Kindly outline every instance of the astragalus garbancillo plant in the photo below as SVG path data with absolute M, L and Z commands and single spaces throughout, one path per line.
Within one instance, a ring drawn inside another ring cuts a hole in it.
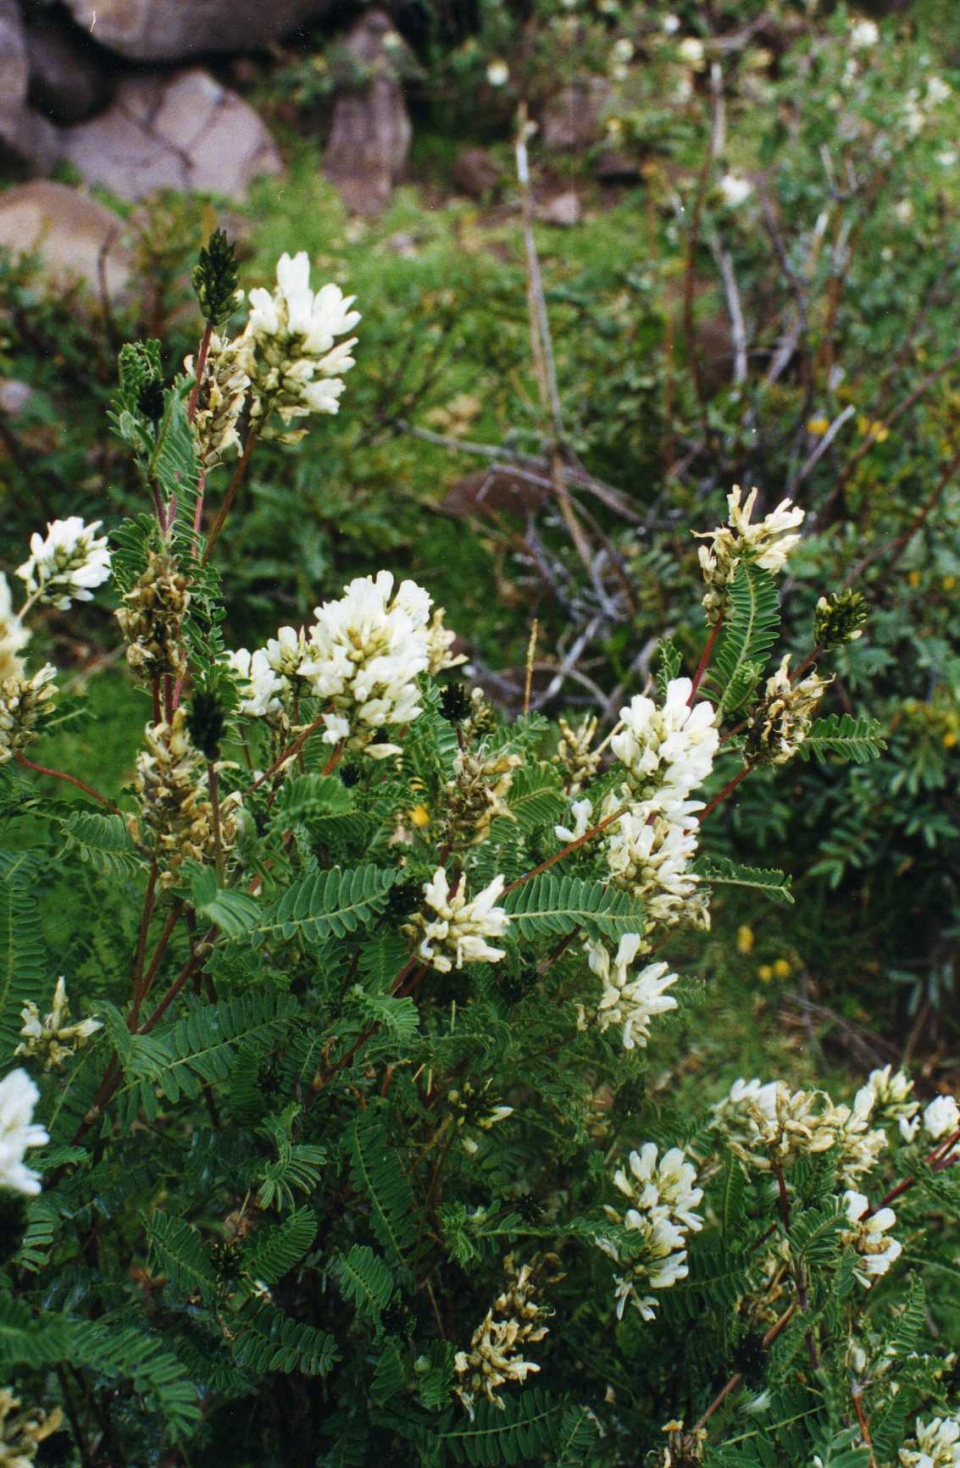
M 255 649 L 228 649 L 215 555 L 258 439 L 338 408 L 357 315 L 334 285 L 312 293 L 307 258 L 281 259 L 275 292 L 253 292 L 247 324 L 229 334 L 240 305 L 232 250 L 215 235 L 195 277 L 206 324 L 195 359 L 167 386 L 154 343 L 123 349 L 115 423 L 143 469 L 146 513 L 112 530 L 112 572 L 128 668 L 144 691 L 145 729 L 118 804 L 73 774 L 33 760 L 55 684 L 52 664 L 30 673 L 27 613 L 43 601 L 61 610 L 105 583 L 111 556 L 97 525 L 58 520 L 20 571 L 28 599 L 19 613 L 4 581 L 0 601 L 2 804 L 14 840 L 1 855 L 0 1159 L 5 1257 L 0 1332 L 18 1460 L 140 1465 L 454 1463 L 887 1465 L 952 1462 L 954 1373 L 923 1303 L 924 1269 L 951 1265 L 960 1111 L 949 1095 L 921 1104 L 907 1075 L 876 1070 L 850 1101 L 778 1080 L 738 1079 L 725 1095 L 678 1107 L 669 1100 L 682 1058 L 677 1026 L 712 1022 L 670 953 L 675 936 L 709 929 L 713 889 L 728 883 L 755 889 L 757 903 L 791 900 L 785 878 L 699 855 L 701 827 L 756 766 L 793 756 L 869 759 L 880 735 L 867 719 L 817 717 L 823 648 L 860 634 L 860 619 L 827 597 L 807 656 L 767 671 L 779 624 L 776 578 L 798 537 L 801 513 L 786 502 L 765 519 L 733 489 L 729 523 L 708 536 L 705 651 L 691 677 L 665 640 L 655 687 L 632 689 L 613 728 L 501 717 L 464 678 L 452 631 L 423 588 L 388 572 L 360 578 Z M 50 939 L 62 866 L 82 896 L 66 956 Z M 54 780 L 79 788 L 77 804 L 58 802 Z M 227 485 L 207 507 L 222 465 Z

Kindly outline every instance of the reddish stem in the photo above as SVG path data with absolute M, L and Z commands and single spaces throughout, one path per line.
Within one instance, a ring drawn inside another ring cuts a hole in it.
M 79 789 L 91 798 L 115 814 L 119 814 L 119 808 L 112 802 L 83 781 L 71 774 L 38 764 L 31 760 L 21 751 L 16 751 L 15 760 L 22 766 L 40 774 L 69 783 Z
M 723 620 L 722 615 L 713 625 L 707 639 L 698 665 L 693 678 L 690 695 L 688 699 L 688 706 L 692 706 L 702 682 L 709 668 L 717 638 L 721 629 Z
M 198 397 L 207 360 L 213 329 L 213 323 L 208 320 L 205 324 L 198 351 L 197 360 L 195 366 L 195 381 L 188 401 L 187 412 L 188 421 L 193 422 L 196 413 Z
M 243 452 L 227 490 L 223 502 L 215 520 L 201 559 L 201 566 L 205 566 L 210 559 L 217 542 L 224 528 L 228 516 L 247 471 L 251 457 L 259 435 L 258 429 L 250 429 Z
M 569 843 L 558 852 L 505 887 L 504 895 L 523 885 L 554 865 L 590 840 L 625 814 L 627 806 L 620 806 L 610 815 L 591 828 L 580 837 Z
M 750 766 L 744 766 L 727 784 L 721 791 L 705 808 L 699 815 L 700 824 L 734 791 L 750 772 Z

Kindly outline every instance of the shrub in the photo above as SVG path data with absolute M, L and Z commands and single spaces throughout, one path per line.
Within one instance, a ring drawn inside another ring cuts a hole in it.
M 153 341 L 123 348 L 113 424 L 139 465 L 145 508 L 109 533 L 73 515 L 32 536 L 19 611 L 4 581 L 0 742 L 7 849 L 0 856 L 2 1116 L 5 1264 L 0 1349 L 15 1384 L 0 1402 L 4 1439 L 23 1462 L 57 1451 L 92 1463 L 555 1463 L 846 1464 L 948 1462 L 954 1440 L 953 1316 L 939 1301 L 940 1271 L 949 1277 L 960 1110 L 948 1094 L 921 1107 L 905 1074 L 876 1070 L 848 1104 L 818 1089 L 741 1078 L 718 1096 L 683 1094 L 677 1023 L 710 1029 L 710 1008 L 673 969 L 668 944 L 709 927 L 712 890 L 744 887 L 756 903 L 791 900 L 784 877 L 699 851 L 701 828 L 750 778 L 803 752 L 861 762 L 879 752 L 881 729 L 866 717 L 817 715 L 827 681 L 813 661 L 860 636 L 858 600 L 826 592 L 799 666 L 778 654 L 778 577 L 798 547 L 802 513 L 788 502 L 755 519 L 756 496 L 730 491 L 727 521 L 701 539 L 706 631 L 692 677 L 670 639 L 661 642 L 656 689 L 629 689 L 615 729 L 598 744 L 596 723 L 502 716 L 463 680 L 454 636 L 424 590 L 387 573 L 354 579 L 341 595 L 253 650 L 226 648 L 217 556 L 257 441 L 300 438 L 310 413 L 336 413 L 359 317 L 334 285 L 311 291 L 306 256 L 280 260 L 275 291 L 252 291 L 244 329 L 231 335 L 237 275 L 232 249 L 215 234 L 194 276 L 206 321 L 198 352 L 169 386 Z M 143 691 L 144 739 L 117 796 L 37 759 L 57 714 L 56 669 L 29 661 L 27 614 L 97 595 L 112 572 L 129 672 Z M 716 765 L 717 794 L 698 798 Z

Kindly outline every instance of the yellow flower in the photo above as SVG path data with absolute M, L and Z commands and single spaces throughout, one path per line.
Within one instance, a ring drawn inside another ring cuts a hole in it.
M 759 965 L 757 972 L 760 979 L 765 983 L 770 982 L 774 975 L 774 971 L 772 966 L 767 964 Z
M 409 810 L 407 814 L 412 824 L 419 829 L 425 828 L 430 822 L 430 816 L 428 810 L 422 803 Z
M 914 569 L 909 572 L 907 578 L 908 582 L 911 587 L 916 587 L 920 585 L 921 579 L 921 571 Z
M 748 955 L 752 952 L 755 941 L 755 936 L 752 929 L 747 925 L 742 925 L 737 929 L 736 941 L 737 951 L 743 955 Z
M 949 591 L 955 587 L 956 583 L 956 577 L 950 573 L 942 577 L 941 582 L 942 589 Z
M 957 733 L 951 730 L 944 734 L 943 739 L 943 746 L 948 749 L 954 748 L 958 742 L 958 737 Z
M 773 966 L 773 976 L 779 979 L 785 979 L 791 975 L 791 964 L 785 959 L 781 958 L 776 960 Z
M 809 434 L 819 437 L 823 436 L 828 432 L 830 424 L 829 419 L 823 416 L 812 417 L 808 422 L 806 427 Z
M 864 436 L 870 435 L 876 443 L 884 443 L 889 436 L 889 429 L 880 421 L 872 421 L 864 415 L 859 415 L 857 422 L 858 431 Z

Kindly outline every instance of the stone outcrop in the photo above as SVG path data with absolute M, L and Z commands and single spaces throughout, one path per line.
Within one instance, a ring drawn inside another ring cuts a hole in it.
M 540 118 L 541 135 L 544 146 L 551 151 L 582 152 L 594 145 L 602 135 L 602 115 L 610 97 L 610 84 L 605 78 L 591 77 L 559 89 L 546 105 Z
M 69 125 L 85 120 L 103 109 L 110 101 L 116 68 L 111 57 L 102 51 L 60 11 L 30 8 L 25 34 L 29 67 L 29 101 L 37 111 L 58 125 Z
M 57 129 L 50 121 L 34 112 L 28 107 L 29 65 L 27 42 L 18 0 L 0 0 L 0 153 L 13 161 L 15 165 L 29 172 L 44 172 L 51 167 L 56 158 L 58 148 Z
M 345 41 L 366 81 L 337 98 L 323 167 L 351 211 L 371 218 L 384 210 L 406 163 L 412 134 L 399 75 L 399 60 L 405 46 L 384 11 L 375 8 L 366 14 L 351 31 Z
M 131 253 L 124 240 L 124 222 L 105 207 L 63 184 L 37 180 L 0 192 L 0 243 L 18 256 L 38 251 L 51 280 L 64 286 L 80 279 L 99 295 L 103 291 L 113 300 L 122 294 L 132 270 Z
M 103 46 L 136 60 L 178 61 L 213 52 L 252 51 L 278 40 L 303 24 L 322 17 L 334 8 L 334 0 L 65 0 L 75 20 Z
M 221 86 L 206 72 L 197 68 L 167 76 L 130 75 L 123 79 L 108 110 L 89 121 L 61 131 L 61 153 L 79 169 L 86 181 L 101 184 L 123 199 L 137 200 L 158 189 L 209 192 L 240 200 L 254 177 L 281 172 L 282 160 L 262 120 L 239 96 Z

